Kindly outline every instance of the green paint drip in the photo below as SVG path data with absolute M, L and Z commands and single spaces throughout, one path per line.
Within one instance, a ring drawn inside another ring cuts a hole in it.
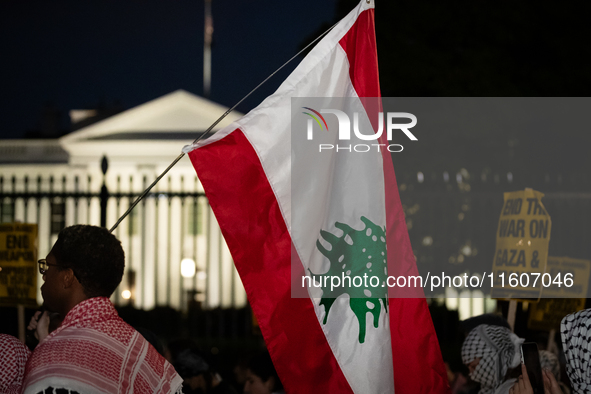
M 364 343 L 366 334 L 366 313 L 372 313 L 374 327 L 378 329 L 381 310 L 380 299 L 386 312 L 388 303 L 386 282 L 387 276 L 387 260 L 385 228 L 379 227 L 362 215 L 361 220 L 365 225 L 364 230 L 356 230 L 344 223 L 336 222 L 335 227 L 343 231 L 343 235 L 338 237 L 328 231 L 320 231 L 321 237 L 331 245 L 331 250 L 326 249 L 319 240 L 315 243 L 319 251 L 330 260 L 330 269 L 324 274 L 314 274 L 310 272 L 315 283 L 314 287 L 319 281 L 323 292 L 320 304 L 325 307 L 325 315 L 322 324 L 326 324 L 332 306 L 337 298 L 347 293 L 350 297 L 349 306 L 359 322 L 359 343 Z M 351 278 L 351 287 L 347 280 L 344 286 L 336 287 L 331 291 L 331 277 L 337 277 L 342 278 L 343 274 Z M 359 284 L 359 280 L 353 281 L 356 276 L 362 279 L 360 287 L 354 285 Z M 363 280 L 364 274 L 367 275 L 367 281 Z M 378 277 L 371 282 L 370 277 Z

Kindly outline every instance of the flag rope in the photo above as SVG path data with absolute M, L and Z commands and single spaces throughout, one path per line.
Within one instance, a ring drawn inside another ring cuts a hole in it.
M 220 122 L 239 105 L 247 98 L 277 73 L 293 60 L 304 52 L 311 46 L 331 31 L 337 24 L 337 22 L 307 45 L 277 69 L 260 83 L 233 106 L 230 108 L 223 114 L 211 125 L 210 125 L 206 131 L 193 141 L 192 145 L 197 143 L 202 139 Z M 110 229 L 109 231 L 113 232 L 118 226 L 129 214 L 133 209 L 168 172 L 175 165 L 180 161 L 185 154 L 183 151 L 140 195 Z

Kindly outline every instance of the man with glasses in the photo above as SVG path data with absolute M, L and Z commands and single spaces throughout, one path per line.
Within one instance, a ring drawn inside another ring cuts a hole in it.
M 64 317 L 62 324 L 37 347 L 28 361 L 25 376 L 23 393 L 63 392 L 76 393 L 132 393 L 181 393 L 182 380 L 171 365 L 135 330 L 119 317 L 109 298 L 120 283 L 124 272 L 124 254 L 120 242 L 107 229 L 86 225 L 77 225 L 63 229 L 47 258 L 39 261 L 39 269 L 44 281 L 41 289 L 45 308 Z

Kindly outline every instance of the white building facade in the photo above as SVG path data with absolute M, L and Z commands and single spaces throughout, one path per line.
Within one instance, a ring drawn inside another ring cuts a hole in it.
M 179 90 L 75 131 L 56 140 L 0 140 L 0 222 L 18 221 L 39 224 L 38 253 L 40 258 L 47 255 L 61 228 L 75 224 L 101 225 L 101 215 L 105 215 L 107 228 L 111 227 L 141 192 L 161 174 L 181 152 L 183 146 L 189 144 L 226 112 L 227 108 L 184 91 Z M 168 306 L 184 311 L 190 302 L 199 302 L 204 309 L 246 306 L 246 295 L 214 216 L 188 157 L 183 157 L 114 231 L 121 241 L 126 254 L 126 268 L 123 280 L 112 299 L 117 305 L 132 303 L 136 308 L 151 309 L 157 306 Z M 240 113 L 232 112 L 213 130 L 221 128 L 240 117 Z M 103 175 L 102 165 L 105 160 L 108 167 Z M 38 303 L 43 301 L 38 290 Z M 38 287 L 43 283 L 39 275 Z

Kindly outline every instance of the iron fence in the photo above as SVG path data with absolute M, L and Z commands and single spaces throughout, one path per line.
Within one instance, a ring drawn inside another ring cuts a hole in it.
M 170 308 L 184 312 L 196 331 L 207 337 L 216 333 L 235 337 L 251 330 L 251 316 L 246 307 L 246 296 L 209 205 L 196 177 L 178 175 L 166 177 L 131 213 L 115 232 L 125 248 L 127 265 L 124 280 L 114 296 L 115 303 L 124 308 L 129 306 L 141 309 Z M 399 189 L 412 246 L 420 270 L 433 270 L 458 275 L 476 265 L 492 267 L 497 225 L 505 191 L 521 190 L 528 185 L 546 194 L 542 201 L 552 219 L 549 255 L 590 259 L 591 187 L 585 180 L 559 174 L 540 174 L 530 177 L 517 173 L 472 172 L 461 170 L 457 172 L 427 173 L 401 173 L 398 177 Z M 39 253 L 47 253 L 61 229 L 74 223 L 112 224 L 153 179 L 145 175 L 111 175 L 108 182 L 104 166 L 102 177 L 68 174 L 58 177 L 0 177 L 0 222 L 22 221 L 39 224 Z M 196 274 L 187 278 L 181 275 L 182 259 L 190 259 L 196 264 Z M 129 299 L 123 297 L 123 290 L 129 291 Z
M 246 305 L 246 298 L 240 281 L 204 193 L 200 189 L 196 176 L 186 177 L 182 176 L 171 176 L 162 180 L 158 188 L 148 194 L 114 232 L 121 241 L 126 255 L 126 268 L 123 280 L 113 297 L 116 304 L 149 309 L 159 305 L 186 311 L 193 302 L 206 309 L 221 308 L 240 308 Z M 75 174 L 67 174 L 58 178 L 52 176 L 45 178 L 40 176 L 32 179 L 27 176 L 21 178 L 0 176 L 0 222 L 18 221 L 39 224 L 38 250 L 40 255 L 48 253 L 58 234 L 65 226 L 76 224 L 94 224 L 106 227 L 107 222 L 112 223 L 125 211 L 143 190 L 131 190 L 130 186 L 138 183 L 133 174 L 127 180 L 118 175 L 112 178 L 108 188 L 104 168 L 102 182 L 98 182 L 91 176 L 82 177 Z M 143 174 L 140 184 L 145 188 L 151 180 Z M 188 265 L 183 273 L 181 267 L 186 261 Z

